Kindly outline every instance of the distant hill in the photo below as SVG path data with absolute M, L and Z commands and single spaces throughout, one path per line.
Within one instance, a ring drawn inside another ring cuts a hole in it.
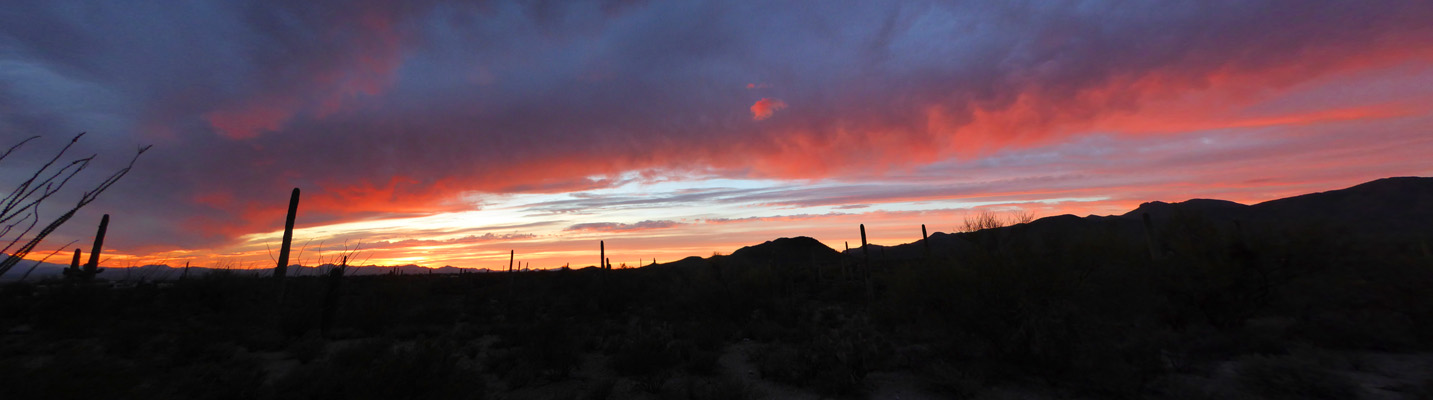
M 734 266 L 811 265 L 817 263 L 824 265 L 837 263 L 843 258 L 842 254 L 812 238 L 803 236 L 792 238 L 780 238 L 751 246 L 743 247 L 728 255 L 705 258 L 693 256 L 672 262 L 653 265 L 644 268 L 666 269 L 671 268 L 694 268 L 711 265 L 718 260 L 723 265 Z
M 1143 215 L 1148 214 L 1157 231 L 1163 229 L 1177 218 L 1203 220 L 1221 230 L 1233 231 L 1236 220 L 1241 229 L 1262 232 L 1275 232 L 1301 227 L 1341 232 L 1363 241 L 1402 240 L 1406 241 L 1433 240 L 1433 178 L 1417 177 L 1397 177 L 1376 180 L 1344 189 L 1302 195 L 1250 205 L 1225 200 L 1195 199 L 1172 203 L 1156 201 L 1142 204 L 1134 210 L 1118 216 L 1085 216 L 1063 215 L 1041 218 L 1030 223 L 994 229 L 989 232 L 933 233 L 929 235 L 929 253 L 936 257 L 952 257 L 974 250 L 980 240 L 1016 237 L 1033 243 L 1033 248 L 1055 253 L 1077 241 L 1071 239 L 1093 234 L 1115 236 L 1139 245 L 1144 241 Z M 744 263 L 781 265 L 783 261 L 808 264 L 804 251 L 784 241 L 810 238 L 776 240 L 734 252 L 730 257 Z M 868 247 L 871 259 L 893 261 L 918 259 L 927 256 L 926 244 L 915 242 L 890 246 L 872 244 Z M 865 256 L 857 243 L 845 255 L 857 260 Z M 692 257 L 672 264 L 694 264 L 704 259 Z
M 1323 224 L 1355 233 L 1380 237 L 1411 235 L 1433 236 L 1433 178 L 1413 177 L 1396 177 L 1376 180 L 1345 189 L 1309 194 L 1264 202 L 1251 206 L 1253 216 L 1268 220 L 1301 220 Z
M 19 280 L 23 276 L 29 274 L 27 278 L 29 280 L 47 279 L 61 276 L 63 270 L 69 266 L 68 264 L 59 264 L 46 262 L 42 263 L 26 260 L 19 263 L 0 277 L 0 282 Z M 0 254 L 0 258 L 8 257 L 8 255 Z
M 817 263 L 827 263 L 836 261 L 841 258 L 841 254 L 835 250 L 810 237 L 798 237 L 794 238 L 781 238 L 765 242 L 759 245 L 744 247 L 733 252 L 727 259 L 732 262 L 743 263 L 770 263 L 774 264 Z

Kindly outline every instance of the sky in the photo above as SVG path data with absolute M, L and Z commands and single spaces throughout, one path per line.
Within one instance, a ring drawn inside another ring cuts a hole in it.
M 308 266 L 332 260 L 345 251 L 370 264 L 506 268 L 510 251 L 530 268 L 596 265 L 599 240 L 614 264 L 631 266 L 722 253 L 780 237 L 811 236 L 834 248 L 858 242 L 861 223 L 874 243 L 897 244 L 920 238 L 919 225 L 950 233 L 977 212 L 1094 215 L 1122 214 L 1143 202 L 1214 198 L 1250 203 L 1350 186 L 1386 176 L 1433 176 L 1433 13 L 1433 1 L 1045 1 L 759 2 L 735 1 L 243 1 L 126 2 L 18 0 L 0 8 L 0 146 L 42 136 L 0 163 L 0 187 L 9 190 L 78 132 L 88 132 L 73 154 L 97 154 L 96 163 L 42 209 L 46 221 L 148 144 L 132 172 L 47 239 L 30 257 L 40 257 L 71 241 L 89 243 L 101 214 L 110 214 L 104 265 L 183 264 L 244 268 L 272 268 L 291 188 L 302 189 L 293 259 Z

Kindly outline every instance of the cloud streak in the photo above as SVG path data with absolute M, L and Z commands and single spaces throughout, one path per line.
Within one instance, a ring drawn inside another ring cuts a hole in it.
M 608 232 L 621 232 L 650 230 L 671 228 L 683 224 L 679 222 L 667 220 L 645 220 L 631 224 L 608 222 L 600 222 L 576 224 L 568 227 L 564 231 Z

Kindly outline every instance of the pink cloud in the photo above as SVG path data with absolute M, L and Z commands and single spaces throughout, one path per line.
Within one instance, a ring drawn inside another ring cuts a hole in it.
M 753 120 L 759 121 L 764 120 L 772 116 L 774 112 L 786 108 L 787 104 L 781 100 L 768 98 L 763 98 L 751 106 L 750 109 L 753 115 Z
M 248 106 L 217 110 L 205 114 L 204 118 L 222 135 L 231 139 L 249 139 L 255 137 L 264 132 L 278 130 L 282 125 L 292 115 L 292 111 L 284 106 L 278 104 L 262 103 Z

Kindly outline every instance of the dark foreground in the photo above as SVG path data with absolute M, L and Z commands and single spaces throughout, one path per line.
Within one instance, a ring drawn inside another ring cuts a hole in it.
M 754 398 L 1428 398 L 1433 395 L 1433 294 L 1433 257 L 1425 240 L 1412 236 L 1371 236 L 1334 226 L 1302 224 L 1234 224 L 1193 211 L 1158 216 L 1148 237 L 1135 218 L 1045 222 L 946 236 L 931 250 L 909 246 L 843 254 L 805 238 L 777 240 L 730 254 L 629 270 L 594 269 L 486 274 L 346 277 L 336 282 L 327 277 L 298 277 L 279 282 L 218 272 L 177 282 L 121 288 L 61 281 L 3 286 L 0 300 L 0 398 L 322 398 L 345 399 L 460 398 L 652 398 L 731 399 Z

